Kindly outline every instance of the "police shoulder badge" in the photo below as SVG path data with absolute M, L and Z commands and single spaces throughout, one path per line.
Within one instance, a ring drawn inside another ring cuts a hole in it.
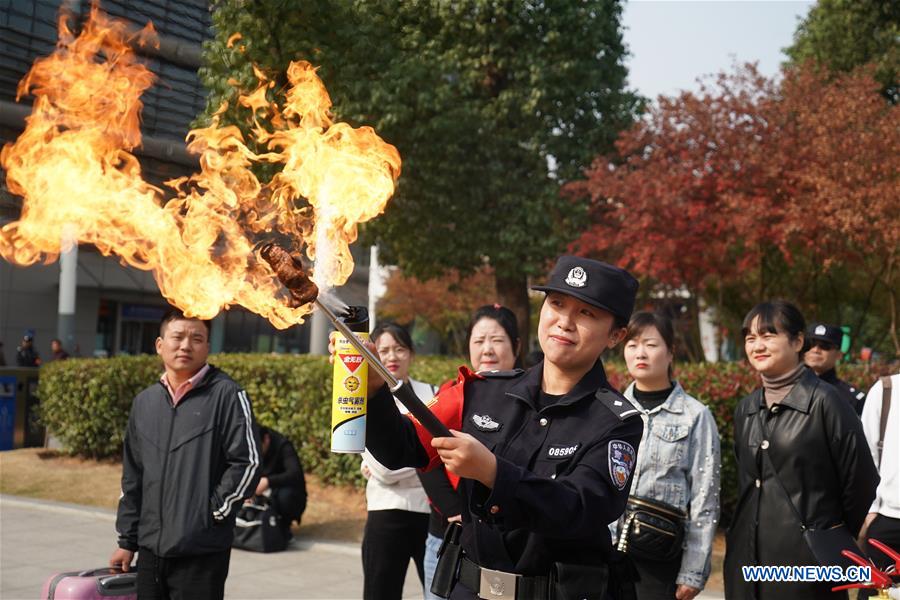
M 502 426 L 502 424 L 495 421 L 488 415 L 481 416 L 477 414 L 473 414 L 472 419 L 473 424 L 481 431 L 492 432 L 498 431 Z
M 574 267 L 569 272 L 564 282 L 573 287 L 581 288 L 586 286 L 587 280 L 587 274 L 582 267 Z
M 634 449 L 629 443 L 619 440 L 614 440 L 609 442 L 608 449 L 608 456 L 610 476 L 613 483 L 620 491 L 624 489 L 633 470 L 636 460 L 636 455 Z

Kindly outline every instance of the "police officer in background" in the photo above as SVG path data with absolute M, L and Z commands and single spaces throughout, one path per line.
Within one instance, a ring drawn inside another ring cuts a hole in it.
M 837 389 L 841 397 L 845 398 L 858 415 L 861 415 L 866 396 L 865 392 L 858 390 L 853 386 L 837 377 L 835 366 L 837 362 L 843 355 L 841 348 L 843 336 L 843 330 L 839 327 L 823 323 L 813 323 L 808 329 L 806 336 L 811 346 L 804 356 L 805 363 L 824 381 L 830 384 Z
M 368 450 L 390 469 L 411 466 L 425 468 L 442 463 L 462 478 L 460 486 L 464 507 L 460 544 L 462 557 L 457 564 L 441 564 L 455 553 L 444 551 L 436 571 L 453 574 L 449 587 L 438 594 L 454 599 L 489 598 L 496 600 L 567 598 L 591 599 L 622 598 L 633 590 L 623 558 L 613 550 L 607 524 L 617 519 L 624 510 L 643 427 L 637 411 L 608 383 L 600 355 L 620 342 L 634 305 L 638 282 L 626 271 L 602 262 L 570 256 L 560 257 L 545 285 L 532 288 L 546 293 L 537 332 L 544 359 L 529 370 L 473 373 L 463 366 L 456 384 L 443 390 L 429 407 L 453 433 L 453 437 L 434 438 L 415 420 L 398 414 L 389 389 L 371 372 L 366 434 Z

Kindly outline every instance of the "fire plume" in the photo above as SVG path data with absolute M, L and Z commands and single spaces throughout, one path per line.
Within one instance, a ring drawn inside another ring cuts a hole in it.
M 291 240 L 293 252 L 315 260 L 313 279 L 321 288 L 344 284 L 354 267 L 348 246 L 356 239 L 357 225 L 380 214 L 394 190 L 401 163 L 397 150 L 368 127 L 353 128 L 330 117 L 331 98 L 308 62 L 292 62 L 287 71 L 290 86 L 283 107 L 268 99 L 274 83 L 257 69 L 258 87 L 236 101 L 253 112 L 252 136 L 266 152 L 252 152 L 239 128 L 220 125 L 218 112 L 211 125 L 188 133 L 188 150 L 199 155 L 200 173 L 166 183 L 169 193 L 146 182 L 132 150 L 140 145 L 141 94 L 152 85 L 155 76 L 136 59 L 131 45 L 155 42 L 152 24 L 135 35 L 125 23 L 104 16 L 96 6 L 77 37 L 60 18 L 58 50 L 37 61 L 18 87 L 18 98 L 30 93 L 36 98 L 22 135 L 0 153 L 10 192 L 24 197 L 20 219 L 0 228 L 0 255 L 15 264 L 51 263 L 71 244 L 87 243 L 133 267 L 153 272 L 163 296 L 190 315 L 210 319 L 224 308 L 238 303 L 283 328 L 302 321 L 312 304 L 293 307 L 270 265 L 259 257 L 258 243 L 274 235 Z M 282 168 L 269 182 L 261 182 L 251 168 L 260 163 L 275 163 Z

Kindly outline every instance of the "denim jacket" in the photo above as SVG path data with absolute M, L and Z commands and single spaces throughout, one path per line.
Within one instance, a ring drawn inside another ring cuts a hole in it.
M 685 542 L 681 566 L 675 583 L 703 589 L 710 573 L 712 546 L 719 516 L 720 470 L 720 442 L 715 420 L 707 407 L 684 391 L 678 382 L 663 405 L 647 412 L 634 397 L 634 382 L 622 393 L 641 414 L 645 424 L 630 494 L 657 500 L 679 508 L 689 515 L 685 525 Z

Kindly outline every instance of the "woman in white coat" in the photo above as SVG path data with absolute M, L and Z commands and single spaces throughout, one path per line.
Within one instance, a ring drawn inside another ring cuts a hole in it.
M 362 454 L 362 473 L 366 478 L 367 518 L 362 546 L 362 555 L 364 578 L 363 600 L 399 600 L 402 596 L 404 583 L 410 559 L 414 560 L 420 581 L 424 582 L 423 561 L 430 509 L 427 497 L 414 468 L 386 469 L 367 451 Z M 377 326 L 370 336 L 380 359 L 397 379 L 409 382 L 420 399 L 427 401 L 435 394 L 435 386 L 409 379 L 409 369 L 415 355 L 410 335 L 404 328 L 392 323 Z M 397 401 L 398 409 L 403 413 L 408 411 Z

